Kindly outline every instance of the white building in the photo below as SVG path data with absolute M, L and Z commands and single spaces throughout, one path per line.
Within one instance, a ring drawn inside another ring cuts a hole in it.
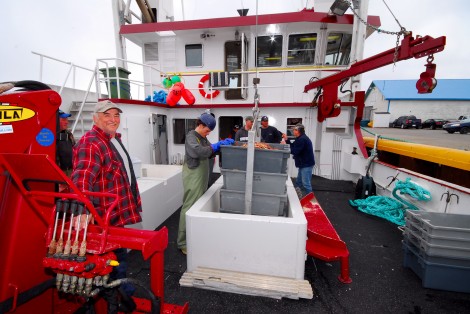
M 374 127 L 386 127 L 389 125 L 383 125 L 385 121 L 391 122 L 400 116 L 407 115 L 414 115 L 423 121 L 427 119 L 435 118 L 448 119 L 455 119 L 463 115 L 470 116 L 470 79 L 439 79 L 437 85 L 431 94 L 418 94 L 416 87 L 416 80 L 374 80 L 369 87 L 366 95 L 364 120 L 374 120 Z

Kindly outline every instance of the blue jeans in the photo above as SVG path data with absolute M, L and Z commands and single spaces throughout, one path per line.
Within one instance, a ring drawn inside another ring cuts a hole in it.
M 306 194 L 311 193 L 312 191 L 311 180 L 313 167 L 303 167 L 298 169 L 298 173 L 296 181 L 296 186 L 300 188 L 306 192 Z

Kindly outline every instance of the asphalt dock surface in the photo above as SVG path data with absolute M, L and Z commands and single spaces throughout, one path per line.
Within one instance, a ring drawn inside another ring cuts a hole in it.
M 350 271 L 352 280 L 352 284 L 342 284 L 337 278 L 340 272 L 340 262 L 327 263 L 308 256 L 305 268 L 305 278 L 312 285 L 314 296 L 311 300 L 304 299 L 296 300 L 248 296 L 179 286 L 179 281 L 186 269 L 186 257 L 176 248 L 176 243 L 179 215 L 179 209 L 163 224 L 169 231 L 169 243 L 165 255 L 165 303 L 182 305 L 189 301 L 189 313 L 244 313 L 415 313 L 470 313 L 470 294 L 428 289 L 422 287 L 421 279 L 410 269 L 403 266 L 402 232 L 393 224 L 382 219 L 365 214 L 356 210 L 349 205 L 348 201 L 354 197 L 354 183 L 343 181 L 333 181 L 315 176 L 312 181 L 314 192 L 319 202 L 341 238 L 347 244 L 350 254 Z M 130 266 L 128 276 L 140 280 L 149 286 L 149 262 L 143 260 L 140 251 L 131 251 Z M 144 292 L 137 290 L 136 296 L 145 296 Z

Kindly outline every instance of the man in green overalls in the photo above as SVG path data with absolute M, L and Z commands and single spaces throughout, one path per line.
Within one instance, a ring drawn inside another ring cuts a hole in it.
M 216 125 L 216 120 L 211 114 L 203 113 L 197 120 L 195 130 L 191 130 L 186 136 L 185 145 L 185 159 L 182 173 L 184 193 L 183 200 L 183 205 L 180 214 L 179 228 L 178 233 L 177 244 L 182 253 L 186 255 L 186 213 L 193 204 L 204 194 L 208 187 L 209 177 L 209 158 L 220 150 L 220 145 L 231 145 L 234 141 L 231 139 L 222 140 L 212 145 L 207 139 L 207 136 L 213 131 Z

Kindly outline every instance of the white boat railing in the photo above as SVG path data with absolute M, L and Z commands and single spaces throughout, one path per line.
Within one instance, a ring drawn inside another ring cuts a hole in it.
M 74 133 L 80 122 L 82 134 L 86 131 L 83 114 L 83 110 L 94 82 L 98 99 L 105 98 L 106 94 L 102 92 L 103 84 L 107 89 L 109 98 L 131 99 L 130 94 L 132 94 L 132 99 L 142 101 L 156 90 L 169 90 L 163 86 L 162 78 L 174 75 L 178 75 L 191 82 L 192 87 L 187 86 L 186 89 L 194 92 L 203 89 L 198 83 L 195 77 L 207 74 L 208 70 L 204 71 L 183 73 L 175 72 L 166 73 L 161 71 L 154 66 L 119 58 L 105 58 L 97 59 L 95 69 L 91 69 L 39 53 L 32 52 L 40 57 L 40 71 L 39 80 L 43 81 L 44 69 L 44 58 L 70 66 L 67 73 L 60 87 L 60 95 L 72 75 L 72 88 L 76 89 L 76 69 L 80 69 L 91 73 L 87 86 L 85 95 L 81 103 L 71 129 Z M 271 84 L 258 84 L 257 88 L 261 91 L 265 91 L 265 95 L 271 95 L 271 90 L 275 92 L 280 89 L 284 89 L 283 95 L 291 95 L 283 102 L 299 102 L 296 98 L 299 86 L 304 84 L 305 76 L 315 76 L 321 68 L 314 67 L 302 69 L 251 69 L 243 71 L 234 71 L 229 73 L 241 76 L 244 82 L 242 87 L 230 87 L 230 89 L 240 89 L 253 92 L 255 88 L 251 83 L 253 78 L 257 77 L 281 75 L 279 80 L 271 80 Z M 119 71 L 123 70 L 132 73 L 132 78 L 127 77 Z M 122 86 L 129 89 L 129 95 L 124 98 Z M 207 100 L 211 104 L 222 100 L 212 98 Z M 127 69 L 119 68 L 119 64 L 126 64 Z M 291 74 L 291 78 L 283 80 L 283 76 Z M 249 98 L 245 98 L 242 102 L 251 102 Z M 330 72 L 340 69 L 329 68 Z M 214 89 L 209 86 L 210 94 Z M 212 72 L 223 72 L 217 69 Z M 270 102 L 263 98 L 264 102 Z M 279 84 L 282 80 L 284 83 Z
M 153 66 L 120 58 L 103 58 L 101 59 L 97 59 L 95 73 L 99 78 L 96 83 L 97 85 L 97 91 L 100 99 L 101 97 L 101 83 L 105 83 L 109 94 L 111 90 L 111 85 L 116 84 L 117 98 L 122 98 L 122 87 L 123 82 L 128 82 L 129 87 L 133 86 L 132 90 L 135 96 L 135 89 L 137 89 L 137 97 L 132 99 L 143 100 L 145 99 L 145 91 L 141 97 L 142 89 L 145 89 L 148 85 L 152 91 L 153 88 L 158 86 L 162 88 L 164 87 L 160 84 L 152 83 L 155 76 L 158 77 L 158 81 L 160 81 L 160 77 L 165 75 L 164 73 Z M 135 73 L 133 72 L 134 79 L 130 79 L 127 77 L 120 76 L 120 72 L 124 69 L 118 67 L 117 64 L 126 64 L 129 69 L 129 65 L 136 67 Z M 134 77 L 144 77 L 144 73 L 148 73 L 149 79 L 148 81 Z M 100 72 L 105 77 L 100 77 Z M 110 75 L 114 71 L 115 75 Z
M 67 85 L 71 72 L 72 74 L 72 89 L 77 89 L 76 84 L 76 75 L 77 77 L 76 69 L 80 69 L 91 73 L 86 90 L 86 92 L 79 109 L 79 111 L 74 121 L 73 125 L 71 129 L 72 133 L 74 132 L 80 120 L 83 134 L 84 128 L 84 123 L 83 119 L 81 115 L 85 104 L 89 95 L 92 86 L 95 79 L 95 70 L 78 65 L 68 61 L 64 61 L 47 55 L 32 51 L 32 53 L 38 55 L 40 58 L 39 81 L 43 82 L 44 70 L 44 59 L 46 59 L 67 65 L 68 65 L 68 70 L 65 78 L 60 86 L 59 95 L 62 95 L 63 90 Z
M 72 74 L 72 88 L 75 89 L 76 87 L 76 69 L 81 69 L 90 72 L 94 75 L 94 69 L 90 69 L 73 63 L 68 61 L 64 61 L 38 52 L 32 51 L 32 53 L 39 56 L 40 60 L 39 77 L 39 81 L 43 83 L 44 69 L 44 59 L 52 60 L 53 61 L 68 65 L 68 70 L 66 76 L 64 80 L 60 86 L 59 94 L 62 94 L 63 90 L 66 86 L 69 79 L 71 72 Z

